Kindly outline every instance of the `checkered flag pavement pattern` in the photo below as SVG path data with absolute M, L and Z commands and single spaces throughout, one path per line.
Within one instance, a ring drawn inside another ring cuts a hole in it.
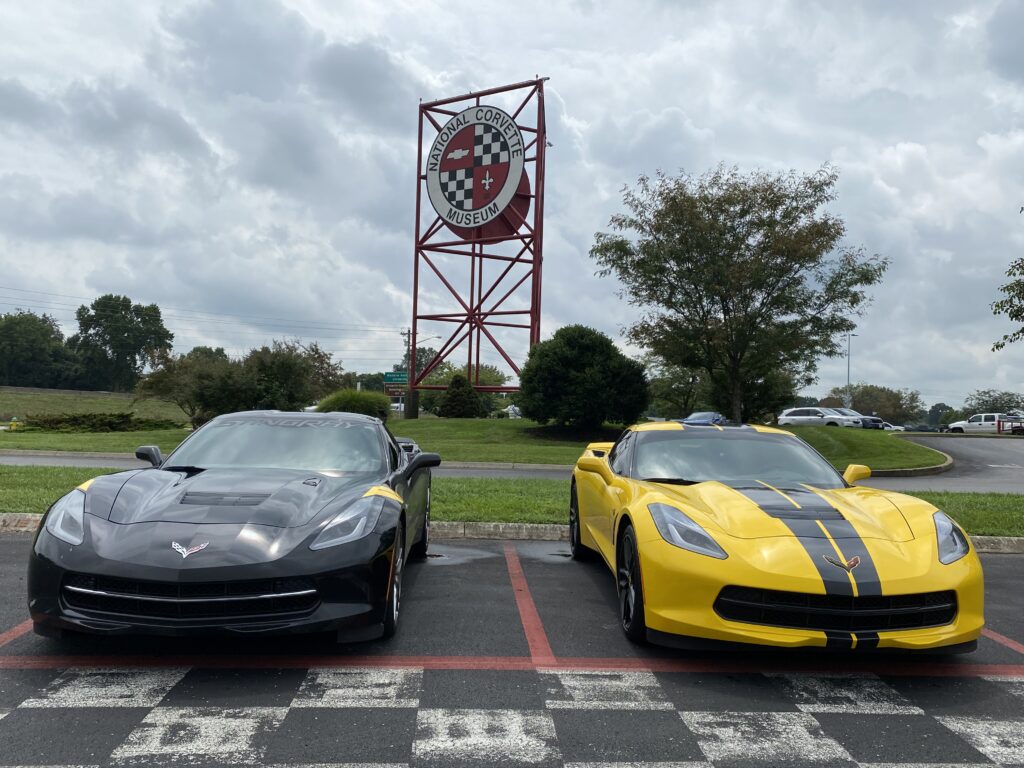
M 460 210 L 471 210 L 473 193 L 473 168 L 441 172 L 440 174 L 442 190 L 445 197 L 452 206 Z
M 879 677 L 874 675 L 675 673 L 600 671 L 454 670 L 344 667 L 303 669 L 80 668 L 64 670 L 0 670 L 0 765 L 207 766 L 541 766 L 581 768 L 715 768 L 811 766 L 928 767 L 1024 766 L 1024 677 L 977 678 Z
M 510 162 L 510 153 L 508 144 L 501 132 L 488 125 L 479 124 L 475 125 L 474 147 L 474 165 L 479 166 L 506 163 Z

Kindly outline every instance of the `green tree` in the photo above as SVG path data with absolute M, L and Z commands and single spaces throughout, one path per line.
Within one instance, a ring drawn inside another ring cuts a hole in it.
M 234 402 L 224 403 L 226 395 L 235 381 L 233 368 L 240 367 L 238 363 L 233 363 L 222 348 L 201 347 L 194 348 L 186 354 L 168 357 L 161 365 L 141 378 L 135 390 L 137 399 L 161 399 L 175 404 L 184 412 L 195 428 L 219 413 L 231 411 Z
M 993 344 L 993 350 L 999 350 L 1011 343 L 1021 340 L 1024 336 L 1024 256 L 1012 261 L 1005 275 L 1011 280 L 999 288 L 1004 295 L 1002 298 L 992 303 L 991 308 L 995 315 L 1004 315 L 1012 322 L 1021 324 L 1021 328 L 1006 334 Z
M 941 402 L 933 405 L 929 408 L 927 416 L 927 423 L 932 426 L 937 426 L 940 422 L 940 418 L 943 413 L 954 410 L 951 406 Z
M 73 385 L 77 376 L 78 360 L 75 354 L 65 346 L 63 335 L 55 319 L 45 314 L 37 315 L 31 312 L 18 310 L 12 313 L 0 315 L 0 385 L 13 386 L 54 388 Z
M 709 402 L 709 394 L 705 374 L 701 369 L 684 367 L 668 363 L 656 355 L 649 355 L 645 361 L 649 385 L 651 409 L 656 415 L 667 418 L 683 418 L 695 411 L 707 406 Z
M 458 373 L 451 379 L 447 390 L 442 397 L 438 412 L 439 416 L 453 418 L 473 418 L 483 415 L 482 406 L 479 395 L 472 387 L 462 373 Z
M 964 410 L 972 413 L 995 413 L 1018 412 L 1024 409 L 1024 396 L 1013 392 L 987 389 L 985 390 L 977 390 L 968 395 L 965 401 Z
M 611 217 L 611 233 L 598 233 L 591 254 L 601 268 L 599 275 L 617 275 L 631 304 L 643 309 L 643 318 L 629 329 L 629 337 L 674 364 L 704 370 L 716 391 L 728 394 L 727 413 L 740 422 L 748 412 L 749 387 L 770 380 L 774 371 L 786 371 L 799 384 L 812 381 L 818 357 L 840 355 L 840 336 L 855 328 L 853 318 L 861 314 L 869 299 L 864 289 L 879 282 L 889 262 L 878 256 L 866 257 L 861 249 L 840 246 L 846 227 L 841 219 L 823 209 L 835 201 L 836 170 L 826 166 L 811 174 L 754 172 L 746 175 L 722 166 L 699 177 L 683 174 L 674 178 L 659 173 L 654 180 L 642 175 L 636 188 L 624 191 L 625 212 Z
M 160 310 L 157 305 L 133 304 L 129 297 L 106 294 L 94 300 L 89 307 L 83 305 L 75 312 L 80 331 L 68 340 L 68 346 L 80 354 L 83 368 L 83 384 L 87 388 L 129 391 L 134 388 L 146 364 L 153 366 L 170 354 L 173 336 L 163 324 Z
M 595 428 L 607 421 L 618 423 L 634 423 L 643 412 L 650 398 L 643 364 L 628 358 L 619 351 L 609 337 L 593 329 L 578 324 L 560 328 L 552 338 L 533 347 L 520 375 L 520 392 L 516 400 L 524 415 L 543 424 L 549 422 L 581 428 Z
M 894 424 L 901 424 L 920 420 L 926 412 L 919 391 L 907 389 L 894 389 L 860 382 L 849 387 L 852 394 L 852 408 L 863 415 L 874 415 Z M 829 398 L 841 398 L 848 390 L 845 385 L 830 391 Z

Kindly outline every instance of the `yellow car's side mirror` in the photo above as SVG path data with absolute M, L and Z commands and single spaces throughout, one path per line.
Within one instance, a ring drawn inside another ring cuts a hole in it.
M 849 464 L 843 474 L 843 477 L 846 482 L 851 485 L 860 480 L 870 478 L 871 474 L 871 470 L 868 466 L 857 464 Z
M 579 459 L 576 464 L 577 468 L 583 471 L 590 472 L 600 475 L 606 483 L 610 482 L 612 478 L 611 470 L 606 460 L 604 459 L 591 456 L 584 456 Z

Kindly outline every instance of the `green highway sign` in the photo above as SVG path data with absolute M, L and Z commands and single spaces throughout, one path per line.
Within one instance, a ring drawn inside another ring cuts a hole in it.
M 394 372 L 384 372 L 384 383 L 399 383 L 406 384 L 408 381 L 408 371 L 398 371 Z

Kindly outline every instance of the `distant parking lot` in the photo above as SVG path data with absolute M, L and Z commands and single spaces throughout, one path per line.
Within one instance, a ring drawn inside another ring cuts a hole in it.
M 629 644 L 617 626 L 613 578 L 601 565 L 572 563 L 564 543 L 447 542 L 434 547 L 434 558 L 408 568 L 402 628 L 394 641 L 338 647 L 328 638 L 238 638 L 174 641 L 145 638 L 82 638 L 61 645 L 32 635 L 25 622 L 23 566 L 30 536 L 0 536 L 0 764 L 243 765 L 350 764 L 447 766 L 492 765 L 860 765 L 953 762 L 969 764 L 1024 764 L 1024 597 L 1018 587 L 1024 556 L 985 557 L 989 630 L 975 654 L 951 657 L 832 656 L 821 653 L 685 652 Z

